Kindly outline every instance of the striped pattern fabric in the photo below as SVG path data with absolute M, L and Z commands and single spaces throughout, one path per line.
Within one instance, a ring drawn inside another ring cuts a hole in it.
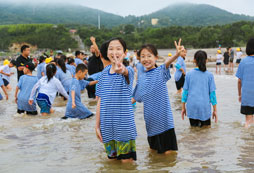
M 103 143 L 107 143 L 112 140 L 120 141 L 125 142 L 131 140 L 135 140 L 137 135 L 135 122 L 134 121 L 134 113 L 131 101 L 132 88 L 134 77 L 134 71 L 132 67 L 127 67 L 129 74 L 129 78 L 130 84 L 128 84 L 124 76 L 120 74 L 110 74 L 111 64 L 103 70 L 102 74 L 99 79 L 98 85 L 97 86 L 96 95 L 101 98 L 100 113 L 100 126 L 102 135 Z
M 133 95 L 136 101 L 144 103 L 144 117 L 146 125 L 146 129 L 149 137 L 157 135 L 162 133 L 170 129 L 174 128 L 174 122 L 169 99 L 167 86 L 167 82 L 171 77 L 169 69 L 166 68 L 165 63 L 163 65 L 143 73 L 138 78 L 137 84 L 134 91 Z

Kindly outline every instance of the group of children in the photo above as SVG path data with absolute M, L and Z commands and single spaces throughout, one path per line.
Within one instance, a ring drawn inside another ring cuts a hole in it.
M 137 53 L 139 61 L 135 64 L 138 71 L 136 86 L 133 91 L 134 76 L 135 72 L 133 68 L 123 63 L 126 56 L 127 44 L 120 38 L 114 38 L 103 43 L 100 50 L 100 54 L 102 62 L 107 62 L 103 71 L 95 77 L 99 80 L 89 81 L 84 80 L 87 73 L 87 67 L 82 63 L 76 66 L 74 75 L 67 70 L 66 59 L 62 57 L 56 62 L 57 66 L 53 63 L 46 64 L 46 69 L 38 70 L 39 76 L 37 77 L 31 75 L 36 66 L 30 62 L 24 65 L 23 74 L 20 79 L 17 86 L 15 94 L 15 100 L 18 106 L 18 113 L 37 114 L 35 100 L 41 110 L 42 115 L 47 115 L 53 112 L 52 105 L 58 92 L 68 100 L 65 116 L 62 119 L 73 118 L 78 118 L 83 119 L 94 115 L 81 103 L 81 90 L 89 85 L 94 85 L 98 83 L 96 89 L 97 102 L 95 131 L 98 138 L 104 145 L 106 153 L 109 159 L 116 159 L 125 162 L 130 162 L 136 159 L 136 140 L 137 134 L 132 103 L 139 102 L 143 102 L 144 106 L 144 118 L 146 126 L 148 144 L 152 150 L 162 153 L 168 154 L 178 149 L 176 136 L 174 128 L 174 121 L 168 94 L 167 81 L 171 79 L 170 70 L 170 66 L 176 59 L 177 61 L 175 66 L 177 70 L 175 75 L 176 87 L 182 95 L 182 120 L 187 114 L 191 126 L 196 127 L 211 126 L 211 117 L 217 122 L 218 120 L 217 109 L 216 87 L 213 74 L 207 71 L 206 65 L 207 59 L 207 54 L 203 51 L 197 51 L 194 56 L 194 60 L 196 67 L 187 73 L 184 61 L 186 54 L 186 50 L 181 44 L 181 39 L 175 43 L 176 53 L 173 57 L 167 59 L 164 64 L 158 66 L 156 63 L 158 59 L 158 52 L 154 45 L 149 44 L 143 45 Z M 246 127 L 253 123 L 254 105 L 254 38 L 248 42 L 246 49 L 247 56 L 240 64 L 236 75 L 239 79 L 238 84 L 239 100 L 242 104 L 241 109 L 241 113 L 246 115 Z M 2 80 L 0 78 L 0 85 L 3 86 Z

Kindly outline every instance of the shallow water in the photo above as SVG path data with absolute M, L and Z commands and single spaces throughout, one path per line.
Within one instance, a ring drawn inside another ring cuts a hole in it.
M 179 152 L 166 156 L 150 152 L 146 138 L 147 138 L 143 116 L 143 106 L 138 103 L 135 113 L 135 118 L 138 132 L 137 145 L 137 161 L 132 164 L 122 164 L 117 161 L 109 161 L 106 156 L 103 146 L 97 139 L 94 131 L 95 121 L 95 117 L 84 120 L 60 120 L 65 111 L 65 102 L 61 98 L 57 98 L 54 107 L 56 112 L 49 117 L 20 115 L 16 114 L 16 105 L 14 102 L 14 88 L 16 85 L 16 75 L 12 77 L 11 83 L 13 88 L 8 101 L 0 101 L 0 172 L 108 172 L 195 172 L 253 172 L 254 166 L 254 126 L 244 130 L 242 123 L 244 120 L 244 116 L 240 114 L 240 104 L 237 100 L 237 78 L 230 74 L 224 74 L 215 76 L 217 88 L 218 110 L 219 122 L 216 124 L 212 121 L 212 127 L 204 129 L 194 128 L 190 128 L 188 120 L 181 121 L 181 110 L 180 97 L 174 93 L 177 93 L 173 78 L 168 83 L 170 100 L 175 122 L 175 129 L 178 141 Z M 87 98 L 87 92 L 82 94 L 83 103 L 93 112 L 95 112 L 96 106 L 96 102 Z M 214 68 L 209 70 L 214 72 Z

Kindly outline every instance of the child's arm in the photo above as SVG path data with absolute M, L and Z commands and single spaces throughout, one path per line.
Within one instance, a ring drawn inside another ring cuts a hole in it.
M 68 95 L 60 81 L 58 80 L 57 84 L 56 85 L 59 92 L 67 99 L 68 99 Z
M 99 96 L 98 99 L 96 111 L 96 122 L 95 129 L 97 138 L 101 141 L 99 142 L 102 142 L 102 138 L 100 130 L 100 107 L 101 99 Z
M 176 53 L 173 57 L 166 60 L 165 64 L 166 68 L 169 68 L 170 64 L 176 60 L 180 55 L 180 53 L 184 51 L 184 47 L 182 46 L 181 45 L 181 40 L 180 38 L 178 44 L 175 40 L 174 44 L 175 42 L 176 52 Z
M 37 88 L 38 89 L 40 85 L 40 81 L 38 81 L 34 86 L 31 92 L 29 99 L 29 104 L 32 105 L 33 103 L 34 98 L 37 92 Z
M 75 91 L 73 90 L 71 91 L 72 103 L 72 109 L 76 108 L 75 99 Z
M 8 94 L 6 90 L 6 87 L 3 85 L 1 86 L 3 91 L 4 91 L 6 98 L 7 101 L 8 99 Z
M 241 90 L 242 86 L 241 79 L 238 79 L 238 90 L 239 102 L 241 102 Z
M 17 105 L 17 96 L 19 89 L 17 85 L 15 93 L 15 102 Z
M 13 74 L 15 73 L 9 73 L 11 74 L 8 73 L 4 73 L 1 69 L 0 73 L 9 77 L 10 76 Z
M 96 81 L 92 81 L 88 84 L 91 86 L 92 85 L 96 85 L 98 82 L 98 80 L 94 80 Z
M 97 46 L 95 37 L 91 36 L 93 37 L 90 37 L 90 42 L 91 40 L 93 47 L 94 45 L 95 53 L 96 57 L 97 57 L 101 54 L 100 53 L 98 46 Z
M 215 105 L 213 105 L 213 119 L 215 119 L 215 123 L 219 122 L 218 121 L 217 108 L 217 106 Z
M 210 100 L 213 106 L 213 116 L 212 116 L 214 120 L 215 118 L 215 123 L 217 123 L 218 119 L 217 110 L 217 106 L 216 108 L 217 103 L 216 92 L 214 91 L 210 93 Z

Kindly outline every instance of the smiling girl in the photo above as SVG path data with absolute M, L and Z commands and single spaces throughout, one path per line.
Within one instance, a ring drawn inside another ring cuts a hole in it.
M 96 114 L 96 134 L 100 141 L 103 142 L 107 155 L 109 159 L 115 159 L 120 160 L 123 162 L 129 162 L 136 159 L 136 146 L 135 142 L 137 134 L 136 131 L 136 126 L 134 120 L 134 114 L 131 102 L 132 88 L 134 77 L 134 72 L 133 68 L 129 66 L 125 67 L 123 64 L 123 60 L 126 55 L 126 43 L 120 38 L 114 38 L 107 42 L 105 52 L 101 52 L 102 54 L 106 54 L 112 64 L 107 66 L 102 72 L 97 86 L 96 95 L 98 99 Z
M 152 150 L 157 150 L 158 153 L 164 153 L 168 154 L 173 150 L 178 150 L 177 143 L 174 127 L 173 115 L 171 109 L 168 93 L 167 85 L 167 81 L 171 78 L 169 68 L 171 63 L 176 60 L 179 55 L 184 51 L 184 47 L 180 45 L 181 41 L 180 39 L 178 45 L 175 41 L 176 49 L 176 54 L 171 58 L 167 59 L 165 63 L 157 68 L 156 62 L 158 59 L 158 54 L 157 50 L 154 46 L 150 44 L 142 46 L 139 52 L 140 60 L 146 71 L 140 74 L 138 78 L 137 84 L 133 94 L 136 101 L 144 103 L 144 116 L 148 137 L 148 141 L 149 145 Z

